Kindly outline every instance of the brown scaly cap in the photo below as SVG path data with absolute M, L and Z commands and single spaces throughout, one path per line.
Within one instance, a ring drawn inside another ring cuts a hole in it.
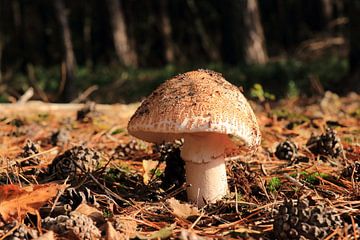
M 191 71 L 174 77 L 161 84 L 150 96 L 145 99 L 130 120 L 128 126 L 129 133 L 134 136 L 147 141 L 159 143 L 180 138 L 182 134 L 186 133 L 205 132 L 211 132 L 223 134 L 227 134 L 233 139 L 241 139 L 251 149 L 256 148 L 260 143 L 261 136 L 256 118 L 249 104 L 239 89 L 225 80 L 220 73 L 208 70 L 199 69 L 195 71 Z

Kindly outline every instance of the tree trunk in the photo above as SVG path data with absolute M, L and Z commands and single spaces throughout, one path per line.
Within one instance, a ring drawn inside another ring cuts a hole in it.
M 1 85 L 3 84 L 2 73 L 2 56 L 4 44 L 3 41 L 2 29 L 0 27 L 0 88 L 2 87 Z
M 244 46 L 244 59 L 247 64 L 263 64 L 267 62 L 268 58 L 267 51 L 265 45 L 265 40 L 259 12 L 257 0 L 241 0 L 243 8 L 243 24 L 244 32 L 243 30 Z
M 63 40 L 63 45 L 65 52 L 65 76 L 64 81 L 65 79 L 63 90 L 61 96 L 61 100 L 65 102 L 69 102 L 74 98 L 75 94 L 74 73 L 76 65 L 76 61 L 71 38 L 71 34 L 69 25 L 67 17 L 66 10 L 63 0 L 54 0 L 54 5 L 56 12 L 57 17 L 61 28 Z
M 168 64 L 169 63 L 173 63 L 174 61 L 174 51 L 175 53 L 172 37 L 172 28 L 169 17 L 167 6 L 168 8 L 167 0 L 160 0 L 160 9 L 159 7 L 160 13 L 160 18 L 161 30 L 163 37 L 164 44 L 165 50 L 165 58 Z
M 321 0 L 322 10 L 324 19 L 326 23 L 329 23 L 332 18 L 333 12 L 333 0 Z
M 85 7 L 83 31 L 84 49 L 85 63 L 88 68 L 92 68 L 93 65 L 92 60 L 92 47 L 91 43 L 92 37 L 91 35 L 92 31 L 92 7 L 94 7 L 88 4 L 86 2 L 84 7 Z
M 207 33 L 202 20 L 199 15 L 197 6 L 194 0 L 187 0 L 187 3 L 191 11 L 194 18 L 194 22 L 196 29 L 199 34 L 201 40 L 202 46 L 209 57 L 211 61 L 215 61 L 215 62 L 220 60 L 220 55 L 219 50 L 208 33 Z
M 349 63 L 350 67 L 348 76 L 345 79 L 345 84 L 343 85 L 344 82 L 340 83 L 344 88 L 345 85 L 345 91 L 351 91 L 360 92 L 360 1 L 348 1 L 349 5 L 349 15 L 348 13 L 349 19 L 349 38 L 350 42 Z
M 2 87 L 3 82 L 2 67 L 3 66 L 2 63 L 3 49 L 5 45 L 5 34 L 2 32 L 5 30 L 3 30 L 5 22 L 4 17 L 4 12 L 5 6 L 4 2 L 0 2 L 0 92 L 2 91 L 1 89 L 3 86 Z
M 135 50 L 131 45 L 130 40 L 128 36 L 126 27 L 124 14 L 121 6 L 119 0 L 107 0 L 108 9 L 110 17 L 112 27 L 113 31 L 113 38 L 115 49 L 119 59 L 125 66 L 130 67 L 138 67 L 138 59 Z

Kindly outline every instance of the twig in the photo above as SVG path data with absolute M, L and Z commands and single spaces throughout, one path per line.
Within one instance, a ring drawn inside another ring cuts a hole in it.
M 264 193 L 265 193 L 265 197 L 266 196 L 268 200 L 271 200 L 269 195 L 266 189 L 264 181 L 262 178 L 258 177 L 260 184 L 261 182 L 261 187 Z
M 49 213 L 49 215 L 52 213 L 60 197 L 65 191 L 65 190 L 68 185 L 66 184 L 69 178 L 69 175 L 65 180 L 63 186 L 59 192 L 56 197 Z
M 16 160 L 16 164 L 17 162 L 18 164 L 32 158 L 42 155 L 46 153 L 53 152 L 51 151 L 57 150 L 57 147 L 54 147 L 50 149 L 42 152 L 40 152 L 36 154 L 34 154 L 28 157 L 23 158 Z M 0 166 L 0 170 L 3 169 L 7 168 L 7 166 Z
M 164 199 L 168 199 L 178 194 L 183 191 L 187 188 L 190 187 L 190 184 L 185 184 L 185 182 L 182 186 L 167 194 L 164 198 Z
M 239 213 L 238 204 L 238 193 L 236 185 L 235 186 L 235 207 L 236 213 Z
M 100 88 L 96 85 L 92 85 L 83 92 L 80 94 L 79 95 L 77 98 L 70 102 L 73 103 L 78 103 L 82 102 L 88 98 L 93 92 L 99 89 Z
M 76 166 L 77 167 L 82 171 L 88 175 L 99 187 L 109 195 L 115 198 L 116 199 L 126 203 L 130 205 L 132 205 L 133 204 L 129 201 L 121 197 L 117 194 L 112 191 L 108 188 L 100 183 L 91 173 L 85 171 L 79 164 L 74 161 L 73 162 Z
M 16 226 L 15 226 L 4 235 L 1 237 L 0 236 L 0 240 L 4 240 L 5 238 L 9 236 L 19 227 L 20 223 L 17 223 Z
M 190 230 L 194 228 L 196 225 L 201 219 L 204 215 L 203 211 L 199 216 L 194 222 L 191 226 L 190 229 Z
M 18 98 L 17 104 L 23 104 L 27 102 L 27 101 L 31 99 L 31 98 L 34 94 L 34 91 L 32 87 L 31 87 L 27 90 L 26 91 L 19 99 Z
M 285 172 L 283 176 L 291 182 L 298 186 L 299 187 L 307 189 L 309 189 L 306 185 L 300 182 L 286 173 Z
M 331 234 L 327 236 L 324 240 L 328 240 L 333 239 L 331 238 L 338 234 L 340 229 L 339 228 L 338 226 Z

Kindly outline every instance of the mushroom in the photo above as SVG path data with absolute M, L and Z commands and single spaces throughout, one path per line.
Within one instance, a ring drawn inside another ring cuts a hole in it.
M 186 181 L 190 186 L 187 190 L 188 200 L 195 202 L 201 207 L 208 202 L 214 202 L 225 196 L 228 190 L 225 162 L 225 158 L 232 155 L 255 150 L 260 143 L 261 137 L 257 121 L 253 111 L 245 98 L 238 88 L 226 81 L 221 74 L 213 71 L 200 69 L 181 74 L 168 80 L 162 84 L 149 96 L 143 102 L 131 118 L 128 124 L 128 131 L 131 135 L 149 142 L 158 143 L 183 139 L 184 143 L 181 150 L 181 157 L 185 161 Z

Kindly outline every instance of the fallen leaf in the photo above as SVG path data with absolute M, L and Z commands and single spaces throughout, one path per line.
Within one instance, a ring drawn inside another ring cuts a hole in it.
M 165 227 L 155 232 L 148 236 L 142 236 L 138 235 L 137 237 L 141 239 L 168 239 L 173 233 L 174 227 L 175 229 L 175 224 L 174 224 L 167 227 Z
M 96 208 L 88 205 L 89 204 L 83 203 L 82 202 L 75 210 L 75 212 L 80 213 L 89 217 L 95 222 L 97 223 L 101 223 L 105 222 L 105 220 L 102 212 Z
M 256 234 L 261 234 L 261 232 L 256 230 L 250 229 L 245 227 L 241 227 L 241 226 L 237 228 L 228 232 L 229 233 L 241 233 Z
M 57 195 L 58 191 L 65 187 L 57 184 L 50 183 L 52 184 L 34 185 L 21 188 L 20 186 L 14 185 L 8 185 L 0 186 L 0 214 L 5 222 L 16 219 L 17 220 L 22 220 L 24 216 L 28 213 L 35 214 L 41 206 L 42 206 L 48 201 Z
M 158 161 L 150 160 L 143 160 L 143 162 L 142 163 L 144 172 L 143 177 L 143 181 L 145 185 L 147 185 L 153 176 L 154 172 L 153 173 L 153 169 L 157 169 L 155 168 L 157 167 L 159 162 Z
M 177 199 L 173 198 L 171 198 L 167 200 L 167 202 L 172 210 L 173 211 L 172 213 L 178 217 L 186 219 L 188 217 L 194 215 L 199 215 L 199 211 L 198 208 L 187 203 L 180 203 Z
M 113 225 L 109 222 L 107 222 L 103 225 L 105 225 L 105 230 L 106 234 L 105 236 L 105 240 L 115 240 L 126 239 L 125 236 L 123 236 L 118 232 L 114 229 Z
M 189 229 L 181 229 L 180 235 L 180 239 L 183 240 L 201 240 L 210 239 L 208 238 L 202 237 L 197 235 L 193 230 Z

